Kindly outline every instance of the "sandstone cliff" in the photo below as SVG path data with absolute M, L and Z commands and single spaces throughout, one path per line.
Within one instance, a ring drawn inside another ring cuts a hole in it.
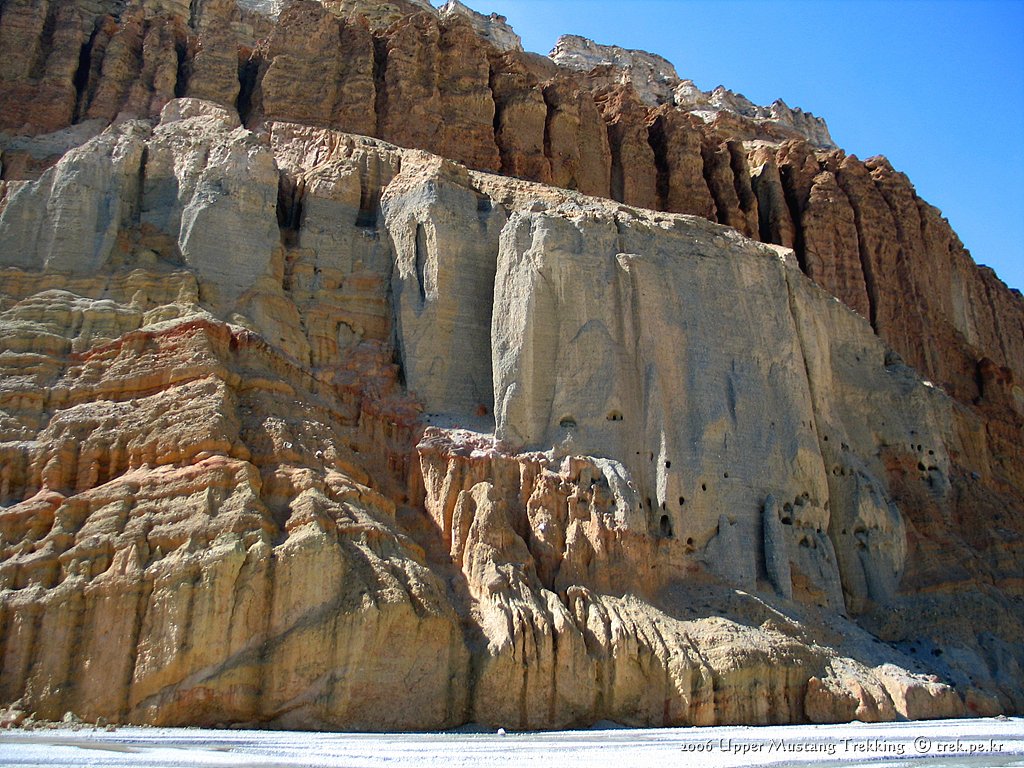
M 213 100 L 238 113 L 250 129 L 272 120 L 287 120 L 377 137 L 458 160 L 477 170 L 494 171 L 661 210 L 701 215 L 763 241 L 793 247 L 805 273 L 871 321 L 875 331 L 927 376 L 969 404 L 983 395 L 979 381 L 990 362 L 1014 383 L 1024 369 L 1024 303 L 992 274 L 979 270 L 939 212 L 918 198 L 910 182 L 879 157 L 863 162 L 834 148 L 824 122 L 780 102 L 762 108 L 722 88 L 703 94 L 658 56 L 563 37 L 550 59 L 526 53 L 500 17 L 487 18 L 453 1 L 437 12 L 424 0 L 347 0 L 332 3 L 298 0 L 286 4 L 176 3 L 84 4 L 77 0 L 10 0 L 0 16 L 0 40 L 11 55 L 0 72 L 0 110 L 5 180 L 34 178 L 65 149 L 84 140 L 114 119 L 156 117 L 167 100 L 184 95 Z M 20 133 L 39 137 L 33 142 L 12 138 Z
M 523 728 L 587 724 L 604 718 L 646 725 L 891 719 L 1024 710 L 1022 458 L 1024 304 L 991 273 L 977 269 L 943 219 L 882 158 L 862 162 L 733 109 L 708 122 L 682 102 L 651 104 L 633 77 L 610 80 L 607 67 L 581 72 L 521 51 L 502 24 L 451 2 L 442 14 L 410 2 L 97 7 L 57 1 L 5 5 L 0 39 L 33 39 L 2 73 L 4 145 L 0 211 L 0 700 L 36 713 L 171 724 L 239 722 L 313 728 L 445 728 L 472 721 Z

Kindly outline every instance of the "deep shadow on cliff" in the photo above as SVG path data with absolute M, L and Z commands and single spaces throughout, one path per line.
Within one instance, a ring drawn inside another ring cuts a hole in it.
M 1007 713 L 1024 710 L 1023 395 L 1024 301 L 974 263 L 946 223 L 882 157 L 862 162 L 831 147 L 822 122 L 785 107 L 749 109 L 727 93 L 699 95 L 681 80 L 667 96 L 637 74 L 663 65 L 632 54 L 616 66 L 581 66 L 594 51 L 570 40 L 555 61 L 520 51 L 502 24 L 459 9 L 438 15 L 413 3 L 302 2 L 281 9 L 214 2 L 189 6 L 7 2 L 0 11 L 0 41 L 12 54 L 0 75 L 3 178 L 0 184 L 0 505 L 0 702 L 53 719 L 71 709 L 87 718 L 170 724 L 243 722 L 296 728 L 429 729 L 478 722 L 522 728 L 566 727 L 609 719 L 639 725 L 847 721 Z

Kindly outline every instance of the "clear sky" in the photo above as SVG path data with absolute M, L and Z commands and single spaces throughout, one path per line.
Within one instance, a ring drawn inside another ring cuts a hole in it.
M 720 84 L 762 105 L 779 99 L 825 118 L 836 144 L 863 159 L 882 153 L 914 183 L 920 196 L 941 209 L 977 262 L 991 266 L 1012 287 L 1024 290 L 1024 0 L 615 0 L 463 0 L 479 12 L 504 14 L 523 39 L 525 49 L 547 54 L 560 34 L 579 34 L 600 42 L 656 52 L 673 63 L 681 76 L 707 91 Z

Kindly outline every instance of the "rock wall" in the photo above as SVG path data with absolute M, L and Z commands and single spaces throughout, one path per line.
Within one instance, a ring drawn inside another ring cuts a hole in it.
M 794 722 L 983 714 L 1021 710 L 1020 496 L 985 432 L 994 422 L 922 381 L 854 314 L 803 276 L 794 253 L 697 218 L 638 209 L 549 187 L 475 172 L 440 157 L 326 129 L 275 121 L 252 133 L 212 102 L 169 101 L 159 122 L 124 121 L 67 153 L 36 181 L 7 184 L 0 213 L 3 458 L 0 474 L 0 699 L 18 709 L 57 719 L 66 711 L 127 722 L 372 729 L 449 728 L 469 722 L 520 728 L 561 727 L 610 719 L 637 725 Z
M 0 37 L 13 54 L 0 72 L 0 131 L 43 136 L 35 142 L 4 138 L 3 179 L 34 178 L 60 155 L 52 145 L 83 140 L 117 117 L 155 118 L 169 99 L 185 95 L 212 100 L 238 112 L 248 128 L 282 119 L 376 137 L 460 161 L 475 170 L 493 171 L 615 199 L 627 204 L 704 216 L 760 240 L 794 248 L 804 273 L 869 319 L 874 329 L 905 359 L 966 404 L 981 398 L 981 370 L 995 364 L 1017 402 L 1024 363 L 1024 301 L 988 271 L 978 270 L 940 212 L 918 198 L 910 182 L 879 157 L 863 162 L 834 148 L 824 123 L 781 102 L 762 108 L 722 88 L 702 94 L 658 56 L 564 37 L 548 59 L 524 52 L 500 17 L 486 18 L 455 2 L 436 12 L 428 3 L 300 0 L 267 8 L 220 1 L 187 7 L 174 3 L 82 4 L 78 0 L 8 3 L 0 20 Z M 65 127 L 92 122 L 93 131 L 68 134 Z
M 968 255 L 948 225 L 882 157 L 863 162 L 831 147 L 824 123 L 780 103 L 761 109 L 722 89 L 702 95 L 652 55 L 578 43 L 602 59 L 524 54 L 508 26 L 453 2 L 437 12 L 422 0 L 83 4 L 74 0 L 25 0 L 0 10 L 0 38 L 12 53 L 0 71 L 0 662 L 0 704 L 56 719 L 66 711 L 122 721 L 368 729 L 448 728 L 470 722 L 525 728 L 585 725 L 604 719 L 648 725 L 892 719 L 1024 711 L 1022 628 L 1024 441 L 1024 301 Z

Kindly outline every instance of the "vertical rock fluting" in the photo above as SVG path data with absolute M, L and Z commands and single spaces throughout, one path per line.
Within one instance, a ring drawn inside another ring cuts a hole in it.
M 1024 303 L 989 270 L 978 269 L 946 222 L 883 157 L 862 161 L 829 147 L 822 123 L 776 104 L 781 124 L 750 123 L 737 96 L 721 89 L 707 99 L 730 106 L 708 124 L 652 79 L 637 92 L 610 66 L 578 71 L 478 36 L 473 17 L 415 2 L 292 2 L 274 18 L 225 2 L 43 3 L 5 4 L 0 29 L 11 63 L 0 71 L 0 260 L 5 266 L 0 303 L 0 696 L 57 719 L 68 708 L 90 717 L 169 724 L 239 722 L 318 728 L 444 728 L 470 721 L 527 728 L 588 724 L 604 718 L 645 725 L 912 717 L 1021 710 L 1020 516 L 1024 469 Z M 737 230 L 539 187 L 529 179 L 645 208 L 694 214 Z M 737 232 L 795 250 L 794 256 L 744 240 Z M 797 267 L 866 320 L 814 289 Z M 922 383 L 904 359 L 956 399 Z
M 985 356 L 1017 373 L 1024 364 L 1019 331 L 1024 308 L 1018 295 L 1001 285 L 996 288 L 984 270 L 979 270 L 938 211 L 920 200 L 906 176 L 895 172 L 883 157 L 863 162 L 841 153 L 815 153 L 807 144 L 787 142 L 775 156 L 784 193 L 795 228 L 794 243 L 805 273 L 872 322 L 873 328 L 907 360 L 963 402 L 972 403 L 978 395 L 975 366 Z M 752 163 L 765 157 L 765 150 L 757 149 Z
M 905 358 L 966 403 L 978 398 L 978 363 L 987 358 L 1019 378 L 1024 367 L 1024 310 L 1019 297 L 977 270 L 942 216 L 918 198 L 908 180 L 879 158 L 865 162 L 790 139 L 772 155 L 762 140 L 744 148 L 734 137 L 745 131 L 740 112 L 722 112 L 708 125 L 680 107 L 641 101 L 632 83 L 613 82 L 614 67 L 563 66 L 483 39 L 465 13 L 436 14 L 421 4 L 398 4 L 386 11 L 352 2 L 331 9 L 311 0 L 290 3 L 275 22 L 226 2 L 205 3 L 197 9 L 173 4 L 87 7 L 70 0 L 34 4 L 11 3 L 0 18 L 0 35 L 12 53 L 0 74 L 0 127 L 12 132 L 47 133 L 81 120 L 155 116 L 170 98 L 188 93 L 242 111 L 245 122 L 284 119 L 379 137 L 462 161 L 474 169 L 491 170 L 648 207 L 700 215 L 766 241 L 793 246 L 806 273 L 860 314 Z M 724 91 L 704 106 L 719 108 L 739 98 Z M 647 60 L 637 52 L 625 52 L 631 67 Z M 4 169 L 28 168 L 12 153 Z M 808 116 L 794 112 L 789 119 L 793 131 Z
M 495 104 L 494 134 L 500 155 L 501 174 L 534 180 L 543 183 L 550 183 L 551 169 L 546 153 L 549 145 L 548 126 L 548 109 L 542 90 L 537 87 L 538 76 L 526 55 L 515 52 L 507 52 L 491 58 L 490 85 Z
M 249 120 L 284 120 L 326 127 L 332 127 L 358 134 L 375 135 L 377 128 L 374 106 L 376 98 L 374 44 L 370 31 L 365 25 L 340 19 L 315 2 L 304 0 L 289 5 L 283 12 L 264 49 L 255 51 L 250 60 L 256 64 L 259 75 L 253 98 L 254 110 Z M 295 99 L 297 84 L 304 82 L 304 99 Z M 317 77 L 309 78 L 309 72 L 318 71 Z
M 657 207 L 658 170 L 654 151 L 649 141 L 648 110 L 631 91 L 620 86 L 595 95 L 607 126 L 611 164 L 610 192 L 612 199 L 631 205 L 652 209 Z
M 440 21 L 429 13 L 420 13 L 392 24 L 378 44 L 378 68 L 384 70 L 378 86 L 384 93 L 377 103 L 377 136 L 401 145 L 422 148 L 482 170 L 500 170 L 501 162 L 494 134 L 495 103 L 490 84 L 490 46 L 475 33 L 469 22 L 459 15 Z
M 611 152 L 605 124 L 590 92 L 572 79 L 559 76 L 543 84 L 543 96 L 547 109 L 545 128 L 545 154 L 549 163 L 551 183 L 562 188 L 577 190 L 585 194 L 610 197 Z
M 704 163 L 703 172 L 708 187 L 715 202 L 718 223 L 733 227 L 747 236 L 756 237 L 759 231 L 757 201 L 752 189 L 746 158 L 738 142 L 728 141 L 719 142 L 714 138 L 705 137 L 701 150 Z
M 715 202 L 704 177 L 702 149 L 704 134 L 698 121 L 688 114 L 664 106 L 649 114 L 649 141 L 654 152 L 657 175 L 658 209 L 696 215 L 715 221 L 717 210 Z
M 758 200 L 759 239 L 763 242 L 781 245 L 796 249 L 796 231 L 773 148 L 762 146 L 754 149 L 749 158 L 751 170 L 751 187 Z
M 130 7 L 120 17 L 117 28 L 104 49 L 98 81 L 89 101 L 80 108 L 79 112 L 88 118 L 100 118 L 109 121 L 121 114 L 132 117 L 148 117 L 158 113 L 168 101 L 175 97 L 179 76 L 178 48 L 185 45 L 185 33 L 180 20 L 168 14 L 147 17 L 141 7 Z
M 0 19 L 0 46 L 6 52 L 4 65 L 0 74 L 0 102 L 3 106 L 2 127 L 7 130 L 32 133 L 46 133 L 68 125 L 74 117 L 76 102 L 75 78 L 79 70 L 81 54 L 93 29 L 93 16 L 87 12 L 79 10 L 74 2 L 21 0 L 5 4 Z

